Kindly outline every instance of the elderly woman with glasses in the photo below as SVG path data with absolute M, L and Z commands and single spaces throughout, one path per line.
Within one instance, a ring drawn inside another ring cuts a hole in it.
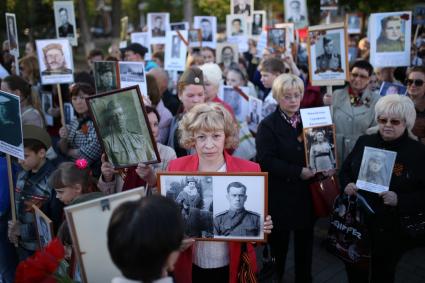
M 425 157 L 425 146 L 419 142 L 412 133 L 412 129 L 415 122 L 416 114 L 413 102 L 408 97 L 399 95 L 387 95 L 379 100 L 375 107 L 375 118 L 379 126 L 368 129 L 368 134 L 360 137 L 341 168 L 340 177 L 341 185 L 347 195 L 362 195 L 375 213 L 367 216 L 366 222 L 368 226 L 371 243 L 371 262 L 369 270 L 359 270 L 350 264 L 346 264 L 347 274 L 350 282 L 369 282 L 367 278 L 371 278 L 371 282 L 393 282 L 397 264 L 411 240 L 407 241 L 405 236 L 400 227 L 400 216 L 415 215 L 425 209 L 425 170 L 423 164 Z M 388 191 L 383 192 L 379 194 L 361 190 L 355 185 L 360 170 L 364 150 L 366 146 L 393 151 L 397 153 Z
M 345 88 L 334 91 L 331 101 L 326 101 L 327 97 L 325 94 L 325 104 L 332 104 L 332 119 L 336 127 L 337 155 L 339 164 L 341 164 L 353 147 L 359 136 L 365 134 L 367 129 L 374 125 L 374 106 L 379 98 L 379 94 L 371 91 L 368 87 L 371 76 L 373 72 L 373 67 L 368 61 L 357 61 L 350 67 L 350 76 L 348 84 Z
M 425 143 L 425 66 L 416 66 L 408 70 L 408 79 L 406 80 L 408 96 L 411 98 L 415 106 L 416 114 L 416 120 L 414 125 L 412 131 L 419 139 L 423 143 Z

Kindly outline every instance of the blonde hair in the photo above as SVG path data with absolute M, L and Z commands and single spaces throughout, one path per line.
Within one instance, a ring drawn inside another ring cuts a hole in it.
M 193 148 L 195 144 L 195 133 L 199 131 L 204 131 L 209 132 L 223 130 L 225 135 L 225 148 L 235 148 L 238 144 L 238 128 L 231 113 L 221 104 L 217 103 L 203 103 L 195 106 L 183 116 L 179 124 L 179 140 L 181 146 L 187 149 Z
M 299 91 L 302 99 L 304 94 L 304 84 L 302 80 L 298 77 L 292 74 L 281 74 L 274 80 L 272 88 L 273 98 L 277 101 L 279 101 L 284 95 L 288 90 L 295 89 Z
M 27 79 L 31 85 L 35 85 L 36 84 L 40 81 L 40 77 L 39 66 L 37 57 L 36 57 L 32 55 L 27 55 L 19 60 L 19 64 L 26 68 L 29 72 L 29 78 L 27 78 Z

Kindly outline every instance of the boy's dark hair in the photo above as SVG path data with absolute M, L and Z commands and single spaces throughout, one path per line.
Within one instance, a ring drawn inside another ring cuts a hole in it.
M 367 71 L 370 77 L 373 73 L 373 67 L 368 61 L 362 60 L 358 60 L 353 63 L 350 69 L 350 73 L 356 66 L 358 68 L 367 70 Z
M 47 149 L 45 145 L 41 141 L 34 139 L 24 139 L 24 148 L 26 148 L 36 153 L 38 153 L 41 149 L 45 149 L 47 152 Z
M 78 168 L 74 162 L 62 162 L 55 171 L 53 171 L 48 180 L 48 184 L 51 188 L 55 189 L 59 189 L 72 186 L 79 183 L 82 187 L 82 194 L 90 193 L 96 191 L 96 181 L 91 175 L 89 165 L 85 168 Z
M 121 204 L 112 214 L 107 232 L 109 252 L 114 263 L 121 271 L 124 276 L 129 279 L 146 282 L 150 282 L 161 277 L 162 271 L 170 254 L 179 249 L 184 234 L 183 221 L 178 207 L 175 202 L 162 196 L 154 195 L 155 196 L 145 197 L 138 201 L 131 201 Z
M 281 74 L 285 73 L 285 66 L 281 59 L 273 58 L 269 58 L 262 61 L 259 66 L 258 69 L 260 72 L 267 72 L 275 74 Z

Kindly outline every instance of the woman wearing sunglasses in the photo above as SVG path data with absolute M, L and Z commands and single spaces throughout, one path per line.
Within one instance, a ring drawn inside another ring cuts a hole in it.
M 349 282 L 384 282 L 389 283 L 394 282 L 397 264 L 403 253 L 412 242 L 403 233 L 400 227 L 400 215 L 415 215 L 425 208 L 425 168 L 422 163 L 425 158 L 425 146 L 419 142 L 411 132 L 416 118 L 415 106 L 409 97 L 394 94 L 381 97 L 375 107 L 375 118 L 378 125 L 368 130 L 368 135 L 364 135 L 359 138 L 351 152 L 343 164 L 340 174 L 341 185 L 347 195 L 354 195 L 358 194 L 364 197 L 375 213 L 365 216 L 371 243 L 371 263 L 368 270 L 360 269 L 351 264 L 346 263 L 346 269 Z M 364 150 L 366 146 L 394 151 L 397 153 L 388 191 L 383 192 L 379 194 L 361 190 L 355 185 L 360 169 Z
M 416 66 L 408 69 L 408 79 L 406 80 L 408 96 L 411 98 L 415 106 L 416 114 L 417 114 L 415 123 L 412 130 L 413 134 L 417 136 L 422 143 L 425 143 L 425 67 L 421 66 Z

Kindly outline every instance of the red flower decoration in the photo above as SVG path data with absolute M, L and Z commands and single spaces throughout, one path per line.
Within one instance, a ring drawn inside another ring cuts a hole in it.
M 76 167 L 80 169 L 85 169 L 88 165 L 88 164 L 87 160 L 86 160 L 82 158 L 83 159 L 77 159 L 75 162 Z
M 407 19 L 408 21 L 410 17 L 409 14 L 405 13 L 405 14 L 400 15 L 400 18 L 407 21 Z

